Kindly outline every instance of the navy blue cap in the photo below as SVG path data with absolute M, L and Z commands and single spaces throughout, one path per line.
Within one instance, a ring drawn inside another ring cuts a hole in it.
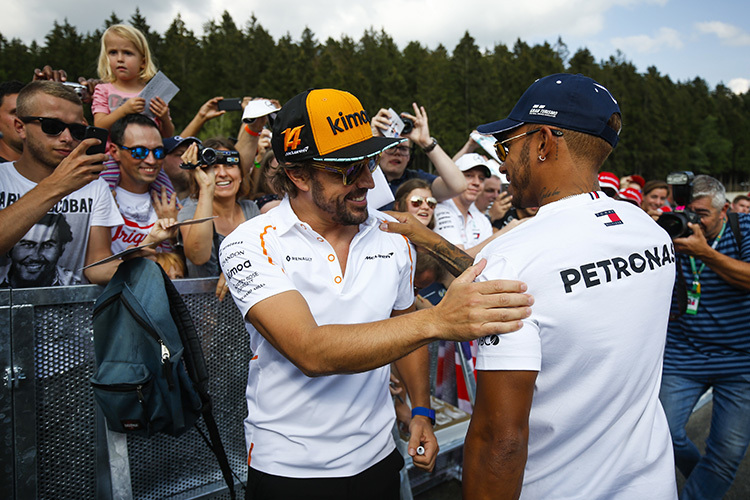
M 587 76 L 560 73 L 552 75 L 536 80 L 523 94 L 507 118 L 477 127 L 477 131 L 482 134 L 491 135 L 505 132 L 526 123 L 551 125 L 600 137 L 605 140 L 613 147 L 618 143 L 618 132 L 606 125 L 612 114 L 621 112 L 616 100 L 606 88 Z
M 192 142 L 197 143 L 199 147 L 203 147 L 201 141 L 197 138 L 192 136 L 186 137 L 176 136 L 171 137 L 163 139 L 163 146 L 168 155 L 170 153 L 179 146 L 187 142 L 188 146 Z

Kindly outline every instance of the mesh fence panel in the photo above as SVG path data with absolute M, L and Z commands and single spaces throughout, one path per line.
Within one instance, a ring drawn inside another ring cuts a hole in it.
M 210 376 L 209 389 L 214 404 L 214 414 L 232 470 L 244 481 L 246 477 L 246 461 L 242 421 L 248 413 L 244 393 L 247 380 L 247 367 L 250 356 L 248 336 L 238 311 L 230 297 L 220 303 L 213 294 L 185 295 L 184 297 L 201 338 Z M 223 480 L 215 457 L 194 427 L 185 434 L 177 438 L 159 435 L 147 439 L 129 435 L 128 447 L 134 499 L 161 499 L 182 491 Z M 207 435 L 202 420 L 198 423 Z
M 34 311 L 36 340 L 34 348 L 36 371 L 37 459 L 38 496 L 42 499 L 78 499 L 95 497 L 95 464 L 96 454 L 94 428 L 95 412 L 93 397 L 88 380 L 94 368 L 91 317 L 93 304 L 66 304 L 52 306 L 36 307 Z
M 96 499 L 96 451 L 94 399 L 89 380 L 95 366 L 93 350 L 91 314 L 94 302 L 37 306 L 34 310 L 37 443 L 37 483 L 38 499 Z M 230 297 L 220 304 L 213 293 L 183 294 L 201 338 L 210 376 L 209 391 L 213 400 L 213 411 L 231 467 L 244 483 L 246 476 L 246 459 L 242 424 L 247 412 L 244 394 L 250 355 L 248 338 L 239 312 Z M 179 438 L 160 435 L 150 438 L 128 437 L 128 449 L 133 497 L 137 499 L 191 498 L 191 491 L 223 480 L 216 458 L 195 428 Z M 211 498 L 229 498 L 227 493 L 220 493 Z M 199 424 L 206 434 L 205 427 L 201 419 Z
M 36 437 L 36 480 L 38 499 L 97 499 L 97 445 L 94 401 L 89 379 L 95 368 L 92 325 L 93 300 L 57 300 L 52 304 L 34 305 L 34 334 Z M 244 394 L 250 353 L 248 337 L 238 310 L 230 298 L 220 303 L 211 292 L 182 292 L 201 339 L 210 377 L 209 390 L 213 400 L 213 411 L 231 467 L 243 483 L 247 477 L 243 425 L 247 410 Z M 128 436 L 128 451 L 133 499 L 197 498 L 229 499 L 228 492 L 205 493 L 223 485 L 223 479 L 215 457 L 195 428 L 178 438 L 160 435 L 149 438 Z M 448 469 L 460 461 L 460 453 L 440 455 L 437 470 Z M 447 363 L 448 373 L 443 373 L 449 394 L 455 392 L 455 372 L 449 369 L 453 363 Z M 433 384 L 437 368 L 437 344 L 431 346 L 430 369 Z M 410 475 L 415 486 L 429 482 L 417 471 L 411 470 Z M 212 285 L 196 287 L 201 290 L 214 289 Z M 65 290 L 59 289 L 55 293 L 64 296 Z M 206 432 L 201 419 L 198 425 Z

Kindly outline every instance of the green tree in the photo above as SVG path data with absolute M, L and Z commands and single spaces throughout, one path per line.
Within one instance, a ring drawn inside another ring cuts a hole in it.
M 61 25 L 55 20 L 52 31 L 46 35 L 45 39 L 46 43 L 41 52 L 41 59 L 43 64 L 48 64 L 57 69 L 63 69 L 74 79 L 73 75 L 84 75 L 88 67 L 89 61 L 85 61 L 81 56 L 81 48 L 83 45 L 84 39 L 74 26 L 71 25 L 66 18 Z
M 181 89 L 170 103 L 170 114 L 178 132 L 187 125 L 202 104 L 212 96 L 205 93 L 204 85 L 199 85 L 195 76 L 199 71 L 198 62 L 201 56 L 198 41 L 193 32 L 187 28 L 179 13 L 165 33 L 162 56 L 163 63 L 160 69 Z
M 138 7 L 137 7 L 130 19 L 130 24 L 143 33 L 146 39 L 153 58 L 156 65 L 159 67 L 160 61 L 162 40 L 159 33 L 154 32 L 148 24 L 146 18 L 142 16 Z
M 0 33 L 0 81 L 17 80 L 24 82 L 31 78 L 35 66 L 34 53 L 19 39 L 15 38 L 8 41 Z

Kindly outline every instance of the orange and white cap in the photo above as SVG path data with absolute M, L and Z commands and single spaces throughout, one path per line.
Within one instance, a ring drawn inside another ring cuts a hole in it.
M 404 140 L 403 138 L 373 137 L 369 117 L 356 97 L 348 92 L 332 89 L 312 89 L 301 93 L 289 100 L 278 113 L 273 124 L 272 147 L 278 162 L 299 162 L 309 160 L 333 162 L 351 162 L 374 156 Z

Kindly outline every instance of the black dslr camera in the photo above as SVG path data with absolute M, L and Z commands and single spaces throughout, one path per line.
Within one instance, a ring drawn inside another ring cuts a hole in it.
M 663 228 L 669 235 L 673 239 L 686 237 L 692 235 L 692 230 L 688 227 L 688 223 L 693 223 L 698 224 L 701 218 L 694 212 L 686 208 L 681 209 L 683 210 L 663 213 L 657 221 L 657 224 Z M 670 173 L 666 178 L 666 182 L 671 186 L 673 199 L 675 203 L 678 207 L 685 207 L 692 201 L 693 188 L 692 184 L 694 177 L 693 173 L 688 171 Z
M 240 161 L 239 153 L 236 151 L 228 151 L 218 150 L 211 148 L 203 148 L 198 153 L 198 164 L 209 166 L 216 164 L 239 165 Z

